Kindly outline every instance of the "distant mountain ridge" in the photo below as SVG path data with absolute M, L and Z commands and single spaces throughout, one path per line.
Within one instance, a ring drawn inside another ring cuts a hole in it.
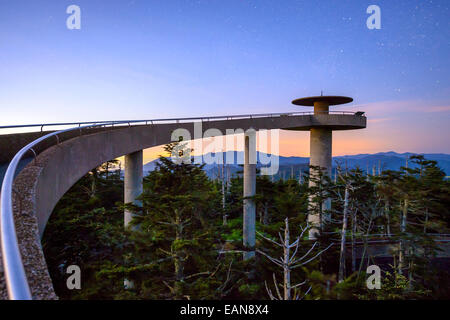
M 437 161 L 440 168 L 449 176 L 450 174 L 450 155 L 441 153 L 413 153 L 409 152 L 403 153 L 397 153 L 392 150 L 387 152 L 381 152 L 373 154 L 366 154 L 348 155 L 333 157 L 333 169 L 339 164 L 344 168 L 346 167 L 350 169 L 358 167 L 365 171 L 368 169 L 371 173 L 375 166 L 377 173 L 379 165 L 382 170 L 397 170 L 406 165 L 406 159 L 413 155 L 422 154 L 426 159 Z M 298 157 L 292 156 L 290 157 L 278 156 L 280 172 L 280 176 L 293 174 L 297 176 L 300 170 L 307 171 L 309 164 L 309 157 Z M 243 159 L 243 151 L 233 151 L 233 164 L 228 165 L 232 174 L 243 170 L 237 163 L 236 159 Z M 207 164 L 204 169 L 211 178 L 217 176 L 218 168 L 218 164 Z M 154 170 L 158 160 L 156 159 L 144 165 L 144 172 L 148 172 Z M 259 159 L 262 157 L 273 156 L 258 152 L 257 155 L 258 162 L 257 167 L 261 166 Z M 222 153 L 212 153 L 206 155 L 210 157 L 218 156 L 220 160 Z M 409 162 L 409 167 L 414 167 L 413 163 Z
M 450 176 L 450 155 L 442 153 L 413 153 L 409 152 L 403 153 L 397 153 L 392 150 L 387 152 L 381 152 L 373 154 L 366 154 L 348 155 L 333 157 L 333 167 L 335 168 L 339 162 L 342 167 L 354 168 L 358 167 L 364 170 L 368 169 L 371 173 L 375 165 L 377 171 L 380 164 L 382 170 L 398 170 L 401 166 L 405 166 L 407 158 L 412 155 L 419 154 L 424 155 L 425 159 L 437 161 L 440 168 L 445 172 L 447 176 Z M 277 175 L 279 177 L 288 177 L 293 174 L 298 177 L 300 171 L 308 171 L 309 157 L 290 157 L 278 156 L 280 171 Z M 215 164 L 205 166 L 205 171 L 210 178 L 217 178 L 218 170 L 218 166 Z M 156 169 L 157 159 L 145 164 L 143 169 L 145 174 Z M 243 170 L 238 164 L 228 165 L 230 174 L 235 174 Z M 0 184 L 2 181 L 8 164 L 0 164 Z M 243 152 L 233 151 L 233 158 L 236 160 L 238 156 L 243 160 Z M 18 172 L 32 159 L 28 158 L 21 161 Z M 258 152 L 258 160 L 262 156 L 267 156 L 267 154 Z M 413 167 L 411 161 L 408 166 Z M 218 156 L 221 157 L 221 152 Z

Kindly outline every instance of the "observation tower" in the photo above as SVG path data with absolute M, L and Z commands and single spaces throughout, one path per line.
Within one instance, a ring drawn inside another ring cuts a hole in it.
M 310 166 L 320 167 L 324 174 L 331 176 L 332 164 L 332 134 L 333 130 L 347 130 L 362 129 L 366 127 L 364 112 L 329 111 L 329 107 L 335 105 L 339 105 L 353 102 L 352 98 L 344 96 L 321 96 L 323 95 L 296 99 L 291 102 L 295 105 L 314 107 L 314 112 L 311 126 L 307 128 L 287 128 L 290 130 L 310 130 Z M 331 199 L 326 199 L 323 203 L 321 208 L 318 208 L 310 202 L 308 220 L 311 228 L 308 236 L 312 239 L 316 238 L 319 229 L 326 217 L 325 212 L 331 210 Z M 318 176 L 318 170 L 310 167 L 310 177 L 314 178 Z M 310 186 L 314 186 L 315 182 L 310 180 Z M 358 118 L 364 118 L 364 121 L 358 121 Z M 356 119 L 349 119 L 349 117 L 354 118 Z

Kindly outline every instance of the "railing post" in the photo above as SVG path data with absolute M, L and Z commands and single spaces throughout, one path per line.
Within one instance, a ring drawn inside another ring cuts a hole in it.
M 31 150 L 34 155 L 34 165 L 38 164 L 37 163 L 37 159 L 36 161 L 37 155 L 34 149 L 32 148 L 30 148 L 30 152 Z

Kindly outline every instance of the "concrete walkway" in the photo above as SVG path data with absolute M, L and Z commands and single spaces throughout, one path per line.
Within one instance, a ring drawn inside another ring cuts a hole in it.
M 35 161 L 30 162 L 20 173 L 15 180 L 14 187 L 17 191 L 13 198 L 16 229 L 23 262 L 33 298 L 38 299 L 56 299 L 40 243 L 46 224 L 57 202 L 69 189 L 74 184 L 91 169 L 109 160 L 148 148 L 169 143 L 173 130 L 182 128 L 187 130 L 194 138 L 194 122 L 188 123 L 174 123 L 108 128 L 85 130 L 81 136 L 72 132 L 61 138 L 61 143 L 55 145 L 56 141 L 46 142 Z M 329 114 L 325 115 L 301 115 L 209 121 L 202 121 L 202 131 L 212 128 L 220 129 L 225 135 L 226 129 L 280 129 L 310 130 L 312 126 L 321 126 L 335 130 L 353 128 L 357 129 L 366 127 L 366 120 L 364 116 L 348 114 Z M 25 136 L 9 135 L 0 136 L 1 153 L 5 161 L 37 135 L 24 134 Z M 1 269 L 0 280 L 0 297 L 6 297 L 3 273 Z

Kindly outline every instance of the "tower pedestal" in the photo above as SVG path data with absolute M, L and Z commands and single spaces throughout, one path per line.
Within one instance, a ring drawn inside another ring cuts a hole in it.
M 312 128 L 310 131 L 310 166 L 319 167 L 324 175 L 331 176 L 332 160 L 332 130 L 324 128 Z M 331 209 L 331 199 L 324 199 L 321 210 L 317 210 L 317 206 L 310 205 L 309 208 L 308 221 L 311 227 L 309 234 L 309 239 L 315 239 L 324 219 L 323 213 Z M 309 186 L 314 187 L 317 182 L 313 180 L 319 178 L 319 171 L 310 167 L 310 178 Z
M 244 166 L 243 175 L 243 197 L 253 197 L 256 193 L 256 131 L 250 131 L 245 134 Z M 255 256 L 255 228 L 256 208 L 254 200 L 250 199 L 244 199 L 243 208 L 243 244 L 247 251 L 244 252 L 244 261 Z
M 124 203 L 132 203 L 136 205 L 141 205 L 141 201 L 135 200 L 143 191 L 143 151 L 141 150 L 136 152 L 129 154 L 125 156 L 124 188 Z M 127 227 L 132 219 L 132 212 L 125 210 L 124 215 L 124 226 Z
M 310 180 L 309 184 L 310 188 L 315 186 L 318 182 L 320 170 L 323 174 L 331 178 L 332 164 L 332 128 L 321 125 L 317 125 L 310 129 L 310 165 L 317 168 L 310 168 Z M 314 106 L 314 115 L 321 119 L 329 115 L 329 106 L 343 104 L 353 101 L 351 97 L 337 96 L 316 96 L 293 100 L 293 104 L 305 106 Z M 310 196 L 308 210 L 308 222 L 311 228 L 309 234 L 309 239 L 316 239 L 324 223 L 328 218 L 327 212 L 331 211 L 331 199 L 324 199 L 322 203 L 318 205 L 312 202 L 312 198 Z

